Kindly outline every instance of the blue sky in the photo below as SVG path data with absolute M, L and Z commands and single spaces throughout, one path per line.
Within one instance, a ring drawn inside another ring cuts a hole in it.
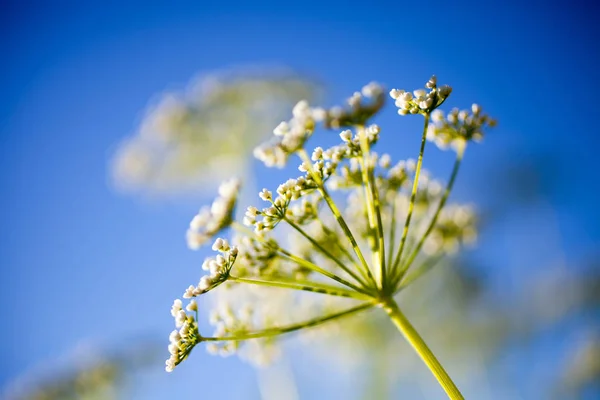
M 449 106 L 466 106 L 477 101 L 501 122 L 481 146 L 471 149 L 457 187 L 456 197 L 490 206 L 504 202 L 497 188 L 498 169 L 542 159 L 552 160 L 542 179 L 544 194 L 556 211 L 566 258 L 576 262 L 591 256 L 600 242 L 597 147 L 600 143 L 597 120 L 599 103 L 595 81 L 600 54 L 597 9 L 583 2 L 434 2 L 424 5 L 377 2 L 373 5 L 321 2 L 266 2 L 185 2 L 130 4 L 98 2 L 54 5 L 32 2 L 3 2 L 0 9 L 0 81 L 3 94 L 0 98 L 0 221 L 0 272 L 2 312 L 0 387 L 44 360 L 52 360 L 82 341 L 113 343 L 149 333 L 159 335 L 171 331 L 170 303 L 196 276 L 201 255 L 186 250 L 183 232 L 201 200 L 193 198 L 164 202 L 146 201 L 113 192 L 106 167 L 118 141 L 133 132 L 150 98 L 165 89 L 184 87 L 196 73 L 243 64 L 288 65 L 325 83 L 329 103 L 341 100 L 371 80 L 406 88 L 420 88 L 432 73 L 455 88 Z M 225 369 L 239 374 L 239 385 L 257 398 L 251 370 L 234 359 L 218 360 L 199 353 L 193 359 L 195 373 L 217 381 Z M 155 391 L 139 394 L 140 398 L 168 398 L 168 386 L 191 390 L 191 368 L 171 378 L 156 374 Z M 389 142 L 401 157 L 414 157 L 419 137 L 400 134 Z M 438 152 L 425 163 L 444 177 L 452 159 Z M 535 220 L 523 223 L 513 232 L 526 238 L 539 234 Z M 381 126 L 404 126 L 389 107 L 381 119 Z M 503 257 L 503 251 L 485 243 L 478 257 Z M 522 249 L 523 259 L 541 260 L 544 252 Z M 524 217 L 504 203 L 509 221 L 524 221 Z M 506 240 L 505 246 L 525 247 L 516 240 Z M 511 231 L 503 226 L 489 240 Z M 502 272 L 495 269 L 488 273 L 501 279 Z

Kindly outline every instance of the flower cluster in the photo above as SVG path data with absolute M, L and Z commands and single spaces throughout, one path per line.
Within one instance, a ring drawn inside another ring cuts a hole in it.
M 433 75 L 425 86 L 429 91 L 425 89 L 419 89 L 412 92 L 408 92 L 404 90 L 396 89 L 392 89 L 389 94 L 395 101 L 396 106 L 400 115 L 415 114 L 422 114 L 429 113 L 437 108 L 447 99 L 453 89 L 447 85 L 437 88 L 437 78 Z
M 433 141 L 440 149 L 445 149 L 450 146 L 458 151 L 464 148 L 467 141 L 479 141 L 483 138 L 484 130 L 496 126 L 496 121 L 485 114 L 483 114 L 479 105 L 473 104 L 471 107 L 471 111 L 454 108 L 445 116 L 441 110 L 435 110 L 432 115 L 433 124 L 429 125 L 427 136 L 428 140 Z
M 169 337 L 170 343 L 168 347 L 170 356 L 165 363 L 167 372 L 171 372 L 175 366 L 182 362 L 189 354 L 196 344 L 203 340 L 199 332 L 196 318 L 198 309 L 197 304 L 193 299 L 187 306 L 185 311 L 181 300 L 176 299 L 171 307 L 171 314 L 174 318 L 176 327 L 180 330 L 173 330 Z M 195 313 L 196 317 L 187 313 L 186 310 Z
M 360 92 L 355 92 L 347 101 L 348 107 L 344 108 L 339 106 L 332 107 L 327 111 L 324 123 L 326 128 L 338 129 L 344 127 L 351 127 L 359 125 L 365 125 L 369 119 L 379 111 L 383 107 L 385 100 L 383 88 L 377 82 L 372 82 L 362 88 Z
M 441 213 L 433 230 L 424 244 L 423 250 L 428 255 L 435 255 L 441 252 L 448 254 L 456 254 L 461 245 L 469 245 L 474 243 L 477 238 L 476 223 L 477 221 L 475 213 L 472 207 L 464 205 L 448 205 Z
M 197 215 L 195 215 L 191 222 L 187 234 L 187 242 L 189 247 L 195 250 L 199 248 L 231 223 L 240 187 L 240 182 L 236 179 L 232 179 L 221 184 L 218 190 L 219 196 L 214 201 L 210 207 L 206 206 L 201 208 Z
M 279 121 L 288 114 L 289 110 L 300 98 L 311 99 L 318 96 L 318 88 L 315 83 L 287 68 L 272 68 L 264 65 L 259 67 L 242 66 L 215 71 L 195 77 L 181 90 L 156 94 L 146 110 L 136 131 L 119 144 L 111 161 L 111 173 L 114 184 L 121 190 L 130 193 L 157 196 L 175 196 L 197 191 L 199 187 L 212 190 L 216 188 L 216 184 L 231 176 L 243 176 L 251 170 L 247 168 L 252 155 L 248 150 L 263 141 L 268 131 Z
M 282 122 L 272 131 L 275 136 L 274 140 L 269 143 L 265 144 L 254 149 L 254 154 L 256 158 L 264 162 L 265 165 L 269 167 L 275 166 L 282 168 L 286 165 L 288 157 L 295 152 L 302 148 L 307 139 L 313 134 L 315 127 L 315 123 L 321 120 L 325 117 L 325 110 L 318 108 L 311 108 L 306 100 L 301 100 L 293 109 L 293 118 L 286 122 Z
M 172 355 L 167 364 L 168 371 L 189 354 L 190 349 L 200 341 L 209 342 L 209 352 L 227 355 L 245 348 L 248 341 L 259 347 L 273 349 L 271 345 L 279 335 L 319 325 L 378 306 L 384 309 L 397 324 L 403 324 L 394 296 L 443 255 L 454 254 L 460 246 L 471 243 L 476 237 L 474 212 L 468 206 L 452 203 L 446 205 L 462 156 L 457 156 L 451 177 L 445 187 L 422 167 L 425 138 L 433 111 L 447 99 L 452 89 L 446 86 L 438 88 L 434 76 L 425 84 L 429 91 L 417 91 L 413 94 L 394 89 L 391 93 L 402 114 L 425 114 L 421 151 L 417 160 L 394 161 L 390 154 L 379 155 L 371 149 L 379 140 L 381 128 L 366 122 L 383 106 L 383 89 L 372 82 L 348 100 L 349 108 L 316 109 L 301 101 L 293 110 L 293 118 L 275 128 L 276 142 L 258 148 L 254 154 L 268 166 L 284 166 L 292 154 L 299 156 L 301 176 L 290 179 L 279 185 L 275 193 L 265 188 L 258 194 L 267 207 L 248 206 L 242 224 L 231 223 L 239 184 L 233 181 L 220 188 L 220 196 L 211 207 L 194 218 L 190 232 L 194 249 L 228 225 L 237 231 L 230 244 L 226 239 L 217 238 L 212 247 L 221 254 L 205 260 L 203 267 L 210 275 L 202 277 L 198 285 L 189 287 L 184 294 L 185 298 L 195 297 L 223 284 L 213 295 L 219 296 L 210 320 L 216 329 L 213 337 L 200 337 L 194 318 L 181 309 L 181 302 L 175 304 L 173 314 L 179 327 L 187 327 L 185 332 L 174 333 L 169 349 Z M 481 130 L 494 125 L 475 108 L 472 115 L 456 116 L 456 124 L 449 119 L 442 123 L 435 113 L 434 122 L 440 131 L 453 129 L 464 137 L 474 138 Z M 339 134 L 341 141 L 329 148 L 317 147 L 309 152 L 305 147 L 307 138 L 313 135 L 318 120 L 324 120 L 324 128 L 343 129 Z M 297 312 L 309 292 L 321 300 L 311 306 L 319 315 L 308 318 Z M 262 353 L 260 360 L 270 359 Z M 410 267 L 412 275 L 405 276 Z
M 238 248 L 235 246 L 230 246 L 226 239 L 217 238 L 213 244 L 212 249 L 221 253 L 216 256 L 205 259 L 202 265 L 202 269 L 209 272 L 209 275 L 202 276 L 197 286 L 190 285 L 183 295 L 184 299 L 198 296 L 211 290 L 227 280 L 238 255 Z

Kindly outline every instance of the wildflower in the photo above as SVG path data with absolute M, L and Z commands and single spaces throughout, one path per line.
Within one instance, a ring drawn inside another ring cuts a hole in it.
M 323 121 L 323 127 L 332 129 L 345 128 L 339 135 L 341 142 L 329 148 L 316 147 L 310 153 L 305 147 L 307 139 L 316 129 L 315 109 L 303 100 L 292 109 L 292 119 L 277 126 L 274 131 L 275 141 L 259 148 L 256 155 L 268 165 L 283 166 L 293 154 L 299 157 L 301 175 L 284 181 L 273 191 L 264 188 L 257 196 L 267 204 L 262 208 L 251 206 L 246 209 L 243 225 L 232 221 L 231 210 L 235 201 L 222 201 L 207 214 L 200 214 L 192 226 L 199 235 L 211 236 L 224 225 L 217 221 L 213 230 L 204 227 L 225 214 L 225 221 L 238 233 L 230 240 L 215 238 L 212 248 L 220 254 L 203 262 L 202 269 L 208 272 L 196 287 L 190 286 L 183 295 L 188 298 L 203 294 L 223 284 L 216 311 L 210 313 L 210 322 L 216 327 L 212 337 L 200 337 L 193 317 L 187 314 L 179 300 L 172 308 L 181 339 L 171 346 L 167 369 L 171 369 L 183 359 L 180 355 L 201 341 L 209 342 L 208 352 L 229 355 L 247 348 L 259 364 L 279 353 L 273 345 L 279 335 L 312 327 L 380 306 L 411 343 L 418 343 L 417 352 L 431 364 L 430 351 L 403 315 L 393 296 L 428 269 L 433 260 L 456 253 L 460 247 L 474 242 L 476 235 L 474 211 L 468 206 L 447 203 L 464 151 L 459 152 L 450 178 L 445 187 L 421 167 L 429 124 L 451 124 L 464 141 L 491 125 L 478 106 L 473 106 L 472 113 L 450 112 L 452 122 L 433 112 L 448 98 L 451 89 L 438 86 L 434 75 L 425 85 L 428 90 L 420 89 L 411 93 L 396 89 L 390 92 L 401 112 L 426 115 L 419 159 L 394 162 L 389 154 L 379 155 L 371 149 L 379 140 L 382 130 L 378 125 L 367 123 L 383 104 L 383 88 L 373 83 L 354 93 L 348 102 L 351 108 L 329 108 Z M 287 300 L 260 297 L 265 287 L 287 294 L 297 310 L 300 299 L 291 293 L 313 292 L 331 299 L 310 305 L 321 314 L 283 323 L 285 311 L 277 309 Z M 442 367 L 435 361 L 431 370 L 453 399 L 462 397 Z M 229 183 L 221 187 L 220 196 L 228 199 L 237 197 L 237 185 Z M 337 195 L 347 197 L 343 208 L 338 205 Z M 196 313 L 197 305 L 194 301 L 185 308 Z M 275 236 L 283 225 L 285 230 L 282 238 Z M 337 192 L 335 201 L 329 190 Z
M 429 125 L 427 135 L 427 139 L 434 142 L 439 148 L 444 149 L 451 147 L 458 152 L 463 151 L 467 142 L 472 141 L 478 142 L 482 140 L 485 129 L 496 126 L 496 121 L 483 113 L 479 105 L 473 104 L 470 111 L 454 108 L 445 116 L 443 112 L 439 110 L 433 111 L 432 116 L 433 124 Z
M 188 247 L 195 250 L 199 249 L 201 246 L 222 230 L 229 226 L 232 220 L 240 186 L 240 182 L 236 179 L 232 179 L 223 183 L 219 188 L 219 196 L 215 199 L 210 207 L 205 207 L 201 208 L 197 215 L 195 215 L 190 224 L 187 234 L 187 239 Z
M 437 78 L 433 75 L 426 84 L 426 88 L 430 90 L 428 91 L 421 89 L 416 90 L 412 93 L 397 89 L 392 89 L 389 94 L 395 101 L 395 105 L 399 108 L 398 113 L 401 115 L 414 114 L 421 113 L 419 114 L 429 113 L 441 106 L 451 93 L 452 89 L 448 86 L 437 87 Z

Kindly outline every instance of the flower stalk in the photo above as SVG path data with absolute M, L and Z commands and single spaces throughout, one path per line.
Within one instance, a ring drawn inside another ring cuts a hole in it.
M 413 348 L 435 377 L 440 385 L 451 400 L 460 400 L 464 399 L 461 393 L 445 370 L 419 334 L 399 308 L 396 302 L 391 298 L 383 299 L 383 308 L 389 316 L 391 320 L 398 329 Z

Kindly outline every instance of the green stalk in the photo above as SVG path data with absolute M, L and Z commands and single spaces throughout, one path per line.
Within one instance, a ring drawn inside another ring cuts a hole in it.
M 376 215 L 374 193 L 370 178 L 370 149 L 364 126 L 360 125 L 357 128 L 361 151 L 361 155 L 358 159 L 360 164 L 362 181 L 364 190 L 364 195 L 367 211 L 367 216 L 369 227 L 369 235 L 368 235 L 372 253 L 372 259 L 373 267 L 378 273 L 377 279 L 381 288 L 383 280 L 383 269 L 382 258 L 380 243 L 379 231 L 376 219 Z M 379 263 L 379 269 L 377 267 Z
M 320 325 L 327 322 L 354 314 L 368 309 L 374 306 L 374 303 L 368 302 L 349 309 L 322 317 L 313 319 L 300 323 L 277 328 L 269 328 L 264 330 L 242 334 L 236 336 L 214 337 L 202 337 L 200 341 L 238 341 L 276 336 Z
M 342 243 L 340 242 L 338 234 L 334 231 L 330 229 L 325 225 L 321 219 L 317 219 L 317 221 L 324 232 L 326 236 L 335 241 L 335 243 L 338 248 L 353 265 L 357 265 L 354 257 Z
M 385 244 L 382 216 L 381 213 L 381 203 L 378 190 L 375 183 L 375 177 L 373 171 L 372 172 L 370 177 L 372 182 L 371 188 L 374 201 L 374 206 L 377 224 L 377 232 L 379 247 L 379 253 L 380 257 L 379 261 L 380 271 L 381 288 L 383 288 L 385 283 L 386 271 Z
M 402 266 L 398 274 L 394 280 L 394 286 L 398 284 L 406 272 L 410 267 L 419 253 L 429 235 L 433 230 L 442 210 L 445 206 L 457 176 L 464 153 L 464 146 L 456 154 L 456 161 L 454 161 L 454 167 L 452 167 L 452 172 L 441 199 L 430 223 L 425 232 L 419 241 L 406 262 Z
M 430 270 L 441 260 L 442 256 L 428 259 L 422 264 L 410 273 L 406 274 L 405 278 L 401 280 L 394 293 L 398 293 L 399 292 L 407 287 L 423 275 Z
M 363 268 L 359 269 L 359 270 L 367 280 L 372 282 L 376 287 L 376 283 L 372 275 L 367 262 L 366 261 L 359 246 L 336 204 L 330 196 L 325 187 L 324 184 L 318 175 L 317 176 L 312 167 L 312 163 L 305 150 L 303 149 L 298 151 L 299 156 L 306 165 L 312 178 L 313 178 L 319 187 L 319 192 L 328 205 L 336 220 L 344 232 L 344 233 L 350 242 L 355 253 L 359 259 Z
M 304 282 L 296 281 L 292 282 L 278 281 L 274 281 L 263 279 L 254 279 L 230 276 L 228 280 L 236 282 L 264 286 L 282 288 L 304 291 L 342 297 L 353 298 L 359 300 L 369 300 L 371 297 L 357 292 L 315 282 Z
M 331 272 L 327 271 L 313 263 L 300 257 L 294 255 L 290 252 L 284 249 L 277 244 L 273 247 L 273 243 L 267 240 L 263 237 L 255 233 L 244 226 L 236 222 L 232 222 L 232 228 L 244 232 L 248 232 L 258 241 L 272 247 L 275 250 L 282 256 L 287 258 L 300 265 L 310 270 L 323 275 L 337 282 L 366 295 L 371 295 L 362 288 L 353 284 Z
M 464 400 L 464 398 L 454 383 L 435 356 L 424 341 L 419 334 L 399 308 L 396 302 L 391 297 L 383 300 L 383 308 L 387 313 L 394 324 L 417 353 L 422 360 L 427 366 L 447 395 L 452 400 Z
M 291 254 L 290 252 L 279 247 L 277 250 L 280 254 L 287 258 L 304 267 L 313 271 L 321 274 L 333 280 L 359 292 L 368 295 L 370 294 L 362 288 L 351 283 L 335 274 L 320 267 L 315 264 L 295 255 Z
M 457 152 L 457 156 L 452 170 L 451 175 L 443 195 L 440 201 L 432 219 L 427 229 L 412 252 L 406 263 L 403 264 L 398 274 L 394 279 L 394 286 L 398 284 L 406 273 L 417 256 L 427 238 L 433 230 L 441 212 L 446 203 L 453 186 L 459 170 L 464 153 L 464 146 Z
M 358 276 L 349 268 L 336 257 L 323 247 L 309 235 L 300 227 L 292 221 L 285 217 L 284 218 L 285 221 L 305 238 L 322 253 L 328 258 L 335 263 L 344 271 L 357 281 L 361 285 L 368 288 L 368 285 Z
M 400 263 L 402 254 L 405 246 L 411 220 L 414 209 L 414 205 L 418 188 L 418 184 L 426 142 L 427 129 L 429 124 L 430 117 L 429 113 L 426 112 L 420 150 L 420 151 L 417 163 L 411 196 L 409 205 L 408 212 L 403 231 L 398 252 L 395 258 L 390 275 L 392 278 L 396 275 L 398 267 Z

